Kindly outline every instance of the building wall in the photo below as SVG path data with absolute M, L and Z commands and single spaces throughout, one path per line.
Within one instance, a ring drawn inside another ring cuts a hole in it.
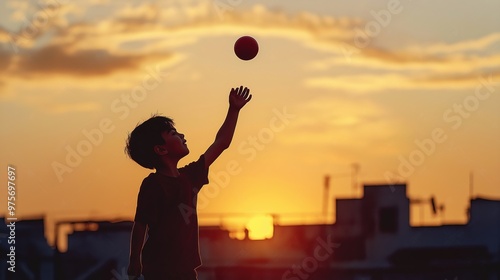
M 265 280 L 269 279 L 348 280 L 367 280 L 434 279 L 439 280 L 500 279 L 500 201 L 475 199 L 471 202 L 470 221 L 463 225 L 453 225 L 414 227 L 409 226 L 410 203 L 406 193 L 406 185 L 369 185 L 364 188 L 364 197 L 357 199 L 343 199 L 337 201 L 337 217 L 336 224 L 283 226 L 275 226 L 273 238 L 259 241 L 230 239 L 229 232 L 218 227 L 200 227 L 200 248 L 203 264 L 200 270 L 200 280 L 251 279 Z M 128 265 L 129 245 L 132 222 L 114 223 L 97 221 L 98 228 L 74 230 L 68 237 L 68 252 L 55 255 L 45 242 L 43 220 L 20 223 L 18 236 L 30 241 L 20 245 L 19 255 L 28 254 L 28 249 L 39 248 L 37 256 L 48 256 L 38 268 L 42 280 L 59 279 L 123 279 Z M 483 263 L 475 259 L 453 262 L 445 259 L 442 265 L 421 266 L 410 263 L 402 266 L 394 261 L 394 256 L 403 251 L 412 252 L 463 248 L 488 249 Z M 0 231 L 6 232 L 3 226 Z
M 471 201 L 470 218 L 467 228 L 466 236 L 463 237 L 465 243 L 468 240 L 474 240 L 475 242 L 479 242 L 486 245 L 490 251 L 495 255 L 497 260 L 500 260 L 500 201 L 481 199 L 475 199 Z

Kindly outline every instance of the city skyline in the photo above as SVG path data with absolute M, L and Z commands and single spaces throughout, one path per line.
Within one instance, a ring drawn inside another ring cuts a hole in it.
M 435 197 L 446 209 L 445 223 L 465 222 L 472 175 L 474 188 L 473 197 L 500 198 L 500 113 L 499 82 L 500 74 L 500 20 L 496 14 L 500 4 L 494 1 L 444 3 L 385 0 L 343 3 L 288 1 L 131 1 L 126 4 L 116 1 L 67 1 L 48 0 L 35 3 L 27 1 L 7 1 L 7 7 L 0 12 L 0 106 L 2 137 L 0 155 L 3 164 L 17 167 L 17 214 L 21 217 L 43 213 L 55 220 L 70 217 L 133 217 L 140 183 L 150 171 L 143 169 L 126 157 L 123 151 L 127 134 L 139 123 L 157 112 L 172 117 L 179 131 L 185 134 L 191 152 L 180 165 L 194 161 L 211 143 L 227 109 L 227 95 L 232 87 L 244 85 L 251 89 L 253 100 L 241 113 L 232 145 L 210 169 L 210 184 L 203 188 L 198 205 L 200 216 L 212 213 L 275 214 L 322 213 L 324 175 L 331 175 L 330 199 L 362 195 L 353 190 L 350 177 L 352 164 L 359 164 L 358 183 L 408 182 L 410 197 L 417 199 Z M 242 61 L 236 58 L 232 49 L 235 40 L 244 35 L 253 36 L 259 42 L 260 52 L 252 61 Z M 430 224 L 442 221 L 427 208 L 423 214 Z M 418 225 L 421 213 L 415 210 L 410 220 Z M 6 171 L 0 175 L 5 182 Z
M 199 279 L 292 279 L 299 278 L 322 279 L 376 279 L 383 276 L 392 279 L 447 279 L 451 276 L 462 279 L 475 279 L 488 276 L 495 278 L 498 274 L 498 240 L 500 200 L 493 200 L 477 198 L 470 201 L 470 220 L 462 225 L 410 226 L 410 206 L 412 199 L 408 197 L 406 184 L 363 185 L 363 197 L 337 200 L 337 218 L 335 223 L 300 225 L 274 225 L 275 236 L 257 241 L 252 240 L 250 231 L 242 238 L 234 238 L 230 229 L 217 226 L 200 226 L 200 252 L 204 263 L 197 270 Z M 23 242 L 30 245 L 20 246 L 15 259 L 25 267 L 20 273 L 36 275 L 42 279 L 95 279 L 126 278 L 127 273 L 130 233 L 133 221 L 77 220 L 60 221 L 58 225 L 58 246 L 54 248 L 48 244 L 44 234 L 45 220 L 41 218 L 22 221 L 16 224 L 16 230 L 24 237 Z M 5 240 L 9 230 L 5 224 L 0 230 Z

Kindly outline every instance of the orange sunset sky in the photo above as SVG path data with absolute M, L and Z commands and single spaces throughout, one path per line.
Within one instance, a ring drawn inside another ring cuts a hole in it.
M 197 159 L 212 142 L 228 108 L 227 96 L 231 87 L 245 85 L 251 89 L 254 99 L 242 110 L 232 145 L 210 169 L 211 182 L 200 194 L 199 210 L 202 224 L 208 222 L 208 213 L 280 214 L 284 219 L 299 214 L 321 214 L 324 176 L 331 175 L 330 199 L 361 195 L 361 189 L 353 190 L 349 174 L 353 163 L 360 164 L 358 183 L 408 182 L 409 197 L 426 199 L 433 195 L 446 208 L 444 217 L 433 217 L 429 207 L 412 206 L 412 224 L 417 225 L 424 219 L 428 223 L 465 222 L 469 196 L 469 174 L 473 174 L 473 196 L 500 200 L 500 33 L 499 0 L 413 1 L 408 0 L 306 1 L 203 0 L 199 1 L 73 1 L 59 0 L 33 1 L 5 0 L 0 13 L 0 139 L 1 179 L 6 185 L 7 165 L 16 167 L 16 216 L 21 217 L 45 215 L 49 220 L 91 218 L 133 218 L 140 181 L 151 171 L 142 168 L 126 157 L 123 151 L 127 133 L 155 112 L 174 118 L 179 131 L 185 134 L 191 153 L 181 161 L 182 165 Z M 258 56 L 250 61 L 240 61 L 232 50 L 235 39 L 244 35 L 252 35 L 261 44 Z M 8 201 L 5 187 L 0 193 L 0 201 Z M 333 221 L 334 204 L 329 205 L 329 222 Z M 314 222 L 307 217 L 296 222 Z M 0 214 L 7 213 L 3 205 Z

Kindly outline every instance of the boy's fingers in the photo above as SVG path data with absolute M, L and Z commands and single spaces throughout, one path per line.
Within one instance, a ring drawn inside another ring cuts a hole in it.
M 235 94 L 235 95 L 243 97 L 245 100 L 248 96 L 250 91 L 250 89 L 241 85 L 241 86 L 234 88 L 231 89 L 230 94 Z

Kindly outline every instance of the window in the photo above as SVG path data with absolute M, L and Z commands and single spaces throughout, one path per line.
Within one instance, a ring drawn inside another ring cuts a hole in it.
M 379 210 L 379 226 L 380 232 L 387 233 L 396 233 L 398 229 L 398 208 L 396 207 L 384 207 Z

